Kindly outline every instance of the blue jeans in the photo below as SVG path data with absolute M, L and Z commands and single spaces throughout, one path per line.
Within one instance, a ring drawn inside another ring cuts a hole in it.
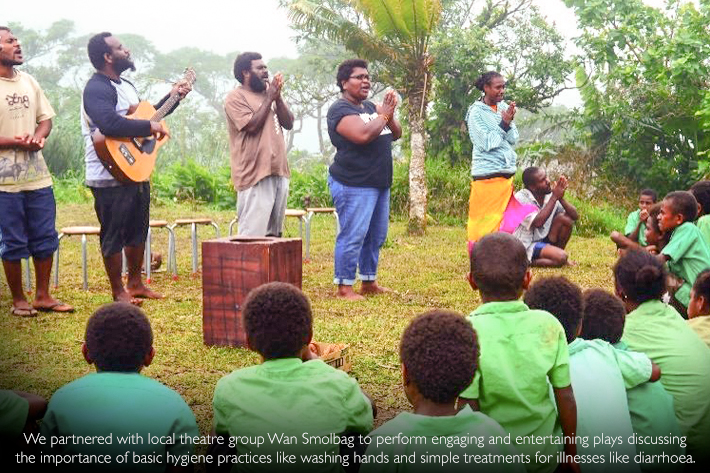
M 30 256 L 38 260 L 50 257 L 56 250 L 58 246 L 58 235 L 55 228 L 56 206 L 52 186 L 30 191 L 22 191 L 15 193 L 0 191 L 0 234 L 2 238 L 0 242 L 0 257 L 7 261 L 17 261 Z
M 376 277 L 380 248 L 386 241 L 389 219 L 390 188 L 376 188 L 347 186 L 328 176 L 328 183 L 340 223 L 340 232 L 336 237 L 334 261 L 334 284 L 351 286 L 355 284 L 356 272 L 359 266 L 359 276 L 362 281 L 375 281 Z

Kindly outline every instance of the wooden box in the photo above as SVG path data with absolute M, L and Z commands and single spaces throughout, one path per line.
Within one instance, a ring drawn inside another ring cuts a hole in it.
M 203 336 L 205 345 L 234 346 L 246 347 L 246 336 L 242 315 L 242 306 L 249 292 L 260 285 L 275 281 L 286 282 L 301 288 L 302 282 L 302 246 L 301 239 L 293 238 L 235 236 L 203 241 L 202 246 L 203 312 Z

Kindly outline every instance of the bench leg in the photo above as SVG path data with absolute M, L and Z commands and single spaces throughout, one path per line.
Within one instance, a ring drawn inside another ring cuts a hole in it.
M 191 225 L 192 250 L 192 271 L 193 275 L 197 273 L 197 262 L 198 258 L 197 245 L 197 226 L 194 222 Z
M 151 269 L 152 264 L 151 257 L 152 257 L 151 250 L 151 246 L 152 242 L 151 237 L 151 228 L 149 227 L 148 229 L 144 251 L 144 265 L 146 273 L 146 283 L 149 284 L 151 283 Z
M 88 291 L 88 272 L 87 265 L 88 267 L 87 260 L 87 239 L 86 234 L 82 234 L 82 261 L 83 283 L 83 289 Z
M 26 283 L 27 291 L 30 295 L 32 293 L 31 274 L 30 262 L 30 258 L 28 258 L 24 261 L 26 261 L 25 269 Z

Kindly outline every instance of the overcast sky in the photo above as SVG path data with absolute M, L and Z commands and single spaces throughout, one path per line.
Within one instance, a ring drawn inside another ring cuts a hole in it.
M 56 20 L 66 18 L 74 21 L 78 34 L 97 33 L 103 31 L 140 34 L 150 40 L 160 50 L 166 52 L 185 46 L 192 46 L 222 54 L 232 51 L 256 50 L 262 53 L 267 59 L 279 56 L 295 57 L 297 53 L 285 10 L 278 8 L 278 0 L 199 0 L 190 3 L 159 0 L 150 2 L 145 0 L 119 0 L 112 2 L 66 0 L 30 0 L 24 8 L 4 9 L 1 22 L 19 22 L 32 29 L 45 29 Z M 542 11 L 569 38 L 575 34 L 575 15 L 559 0 L 536 0 Z
M 167 52 L 186 46 L 191 46 L 223 54 L 233 51 L 258 51 L 267 59 L 282 56 L 297 57 L 297 50 L 293 38 L 295 34 L 288 26 L 286 11 L 278 7 L 278 0 L 198 0 L 191 3 L 159 0 L 150 2 L 145 0 L 118 0 L 113 2 L 66 0 L 30 0 L 24 6 L 12 9 L 3 9 L 0 23 L 18 22 L 31 29 L 44 29 L 60 18 L 73 20 L 77 34 L 86 34 L 109 31 L 117 35 L 124 33 L 139 34 L 151 41 L 160 51 Z M 540 9 L 570 42 L 576 31 L 575 15 L 559 0 L 534 0 Z M 296 146 L 313 150 L 318 148 L 312 132 L 305 129 L 303 135 L 297 137 Z M 579 96 L 576 91 L 566 91 L 557 102 L 572 106 L 579 104 Z

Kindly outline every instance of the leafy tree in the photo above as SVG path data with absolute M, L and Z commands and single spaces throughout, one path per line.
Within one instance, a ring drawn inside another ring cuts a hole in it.
M 319 152 L 321 156 L 328 156 L 332 151 L 332 146 L 328 138 L 324 133 L 326 108 L 339 94 L 339 90 L 335 82 L 335 72 L 339 63 L 347 58 L 345 49 L 316 39 L 312 39 L 302 45 L 299 49 L 299 57 L 295 59 L 279 58 L 270 61 L 269 68 L 273 71 L 281 71 L 284 75 L 285 81 L 283 93 L 295 118 L 294 128 L 287 133 L 287 151 L 292 151 L 294 137 L 302 131 L 303 123 L 306 118 L 315 118 L 319 144 Z
M 700 1 L 700 10 L 691 2 L 668 0 L 664 9 L 651 7 L 638 0 L 565 0 L 577 14 L 582 34 L 576 42 L 585 51 L 579 62 L 585 67 L 577 73 L 585 102 L 585 114 L 581 123 L 601 169 L 608 175 L 665 191 L 686 188 L 700 175 L 707 173 L 708 164 L 701 162 L 710 145 L 710 137 L 707 111 L 710 69 L 710 8 L 707 0 Z
M 334 1 L 319 3 L 309 0 L 296 0 L 287 2 L 293 24 L 306 34 L 310 34 L 340 43 L 363 58 L 381 63 L 380 81 L 391 84 L 402 94 L 407 112 L 411 151 L 409 180 L 410 190 L 409 229 L 414 233 L 423 233 L 426 227 L 427 188 L 424 162 L 426 154 L 426 136 L 424 127 L 430 98 L 432 57 L 429 50 L 431 36 L 439 24 L 441 9 L 441 0 L 366 0 Z

